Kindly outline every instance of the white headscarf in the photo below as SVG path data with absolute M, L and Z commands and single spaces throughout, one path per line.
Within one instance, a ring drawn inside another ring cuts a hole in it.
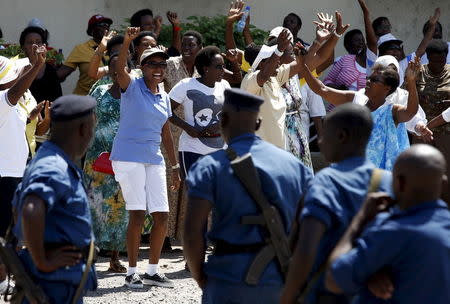
M 263 45 L 261 49 L 251 67 L 252 71 L 256 71 L 261 61 L 270 57 L 271 57 L 277 47 L 277 45 L 272 46 L 270 47 L 266 45 Z
M 387 67 L 392 64 L 396 67 L 398 73 L 399 71 L 400 73 L 400 68 L 399 64 L 397 60 L 394 56 L 389 55 L 386 55 L 378 57 L 373 66 L 380 65 L 384 67 Z

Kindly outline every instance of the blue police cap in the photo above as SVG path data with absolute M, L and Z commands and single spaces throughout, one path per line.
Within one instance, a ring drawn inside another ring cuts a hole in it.
M 264 101 L 261 97 L 251 94 L 244 90 L 238 89 L 232 88 L 234 89 L 226 89 L 224 93 L 225 101 L 224 99 L 224 104 L 233 106 L 237 110 L 249 111 L 254 112 L 258 112 L 261 105 Z
M 94 110 L 96 106 L 96 101 L 93 97 L 87 96 L 71 95 L 68 95 L 57 98 L 52 104 L 51 111 L 51 117 L 52 121 L 67 121 L 79 118 L 91 114 Z

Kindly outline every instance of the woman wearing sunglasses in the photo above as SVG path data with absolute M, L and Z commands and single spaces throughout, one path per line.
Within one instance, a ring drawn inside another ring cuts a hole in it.
M 139 34 L 139 28 L 128 28 L 119 54 L 117 74 L 117 81 L 121 90 L 120 119 L 118 131 L 115 137 L 110 158 L 117 182 L 119 182 L 129 215 L 129 220 L 127 234 L 127 250 L 129 262 L 129 266 L 125 280 L 125 285 L 131 288 L 142 288 L 144 284 L 165 287 L 174 287 L 173 283 L 162 274 L 158 273 L 158 264 L 162 247 L 167 230 L 169 206 L 167 197 L 166 170 L 160 147 L 161 141 L 167 152 L 173 170 L 172 175 L 172 189 L 178 189 L 180 181 L 177 162 L 168 120 L 172 113 L 168 96 L 158 85 L 163 81 L 167 64 L 168 55 L 158 48 L 150 48 L 145 50 L 140 58 L 140 65 L 143 74 L 143 78 L 132 78 L 125 68 L 127 60 L 129 45 Z M 147 270 L 142 279 L 136 272 L 136 266 L 142 229 L 146 211 L 152 215 L 154 223 L 150 236 L 150 245 L 149 262 Z
M 376 167 L 388 170 L 392 170 L 395 160 L 400 153 L 409 147 L 409 142 L 406 128 L 404 123 L 412 119 L 418 110 L 418 95 L 416 87 L 416 81 L 418 73 L 420 69 L 420 59 L 416 58 L 416 60 L 410 62 L 405 76 L 405 82 L 409 93 L 408 97 L 408 101 L 406 105 L 395 104 L 389 103 L 385 104 L 386 97 L 395 92 L 400 82 L 398 72 L 390 67 L 386 67 L 379 65 L 374 66 L 372 74 L 367 79 L 364 93 L 345 90 L 339 90 L 326 86 L 319 80 L 313 77 L 307 66 L 302 61 L 302 69 L 305 75 L 305 79 L 312 90 L 329 102 L 337 106 L 349 102 L 367 106 L 371 111 L 374 124 L 371 136 L 366 149 L 366 156 Z
M 225 71 L 224 59 L 219 49 L 214 46 L 207 46 L 198 52 L 195 59 L 195 65 L 196 69 L 201 76 L 197 78 L 185 78 L 172 88 L 169 94 L 173 111 L 181 105 L 184 107 L 184 120 L 175 115 L 170 118 L 171 122 L 182 129 L 183 131 L 179 141 L 179 156 L 182 176 L 185 178 L 191 166 L 199 157 L 216 151 L 223 148 L 224 142 L 219 130 L 219 115 L 222 109 L 224 97 L 224 91 L 230 87 L 229 83 L 223 79 Z

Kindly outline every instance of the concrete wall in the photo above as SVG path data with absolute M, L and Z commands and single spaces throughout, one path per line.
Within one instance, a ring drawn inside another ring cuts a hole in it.
M 42 20 L 50 32 L 50 45 L 57 48 L 62 48 L 66 57 L 76 44 L 88 39 L 85 32 L 88 18 L 95 13 L 101 13 L 112 18 L 116 24 L 123 23 L 123 18 L 129 18 L 136 10 L 146 7 L 152 8 L 155 13 L 164 15 L 167 10 L 177 11 L 183 18 L 192 15 L 207 15 L 226 14 L 230 0 L 169 0 L 153 2 L 141 0 L 6 0 L 1 0 L 0 7 L 0 26 L 3 31 L 5 40 L 11 42 L 18 42 L 20 32 L 31 18 L 36 17 Z M 248 4 L 252 7 L 252 23 L 259 27 L 269 30 L 275 26 L 280 25 L 284 16 L 292 11 L 300 15 L 303 20 L 302 37 L 308 41 L 313 40 L 314 35 L 312 22 L 319 11 L 333 12 L 338 9 L 343 12 L 344 21 L 351 24 L 353 28 L 363 29 L 362 16 L 357 0 L 320 0 L 306 1 L 284 0 L 249 0 Z M 440 6 L 442 10 L 441 22 L 444 28 L 444 39 L 450 40 L 450 0 L 366 0 L 372 12 L 373 17 L 384 15 L 391 19 L 394 35 L 405 41 L 405 51 L 414 51 L 422 37 L 421 31 L 423 24 L 433 12 L 435 7 Z M 75 71 L 64 84 L 65 93 L 72 92 L 78 73 Z M 344 54 L 342 43 L 338 44 L 336 55 Z

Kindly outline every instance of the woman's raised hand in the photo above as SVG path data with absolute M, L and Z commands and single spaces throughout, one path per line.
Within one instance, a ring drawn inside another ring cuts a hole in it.
M 125 40 L 130 41 L 134 40 L 138 36 L 140 32 L 140 28 L 138 27 L 128 27 L 125 34 Z

